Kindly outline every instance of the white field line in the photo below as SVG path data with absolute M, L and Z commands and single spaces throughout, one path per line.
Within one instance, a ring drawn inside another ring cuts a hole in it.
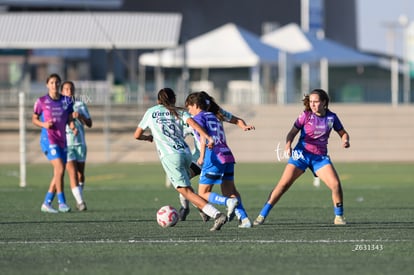
M 311 244 L 324 243 L 329 244 L 354 243 L 360 244 L 387 243 L 411 242 L 414 240 L 406 240 L 402 239 L 398 240 L 382 239 L 376 239 L 370 240 L 366 239 L 354 240 L 306 240 L 301 239 L 295 240 L 251 240 L 243 239 L 221 240 L 211 240 L 195 239 L 191 240 L 171 239 L 145 239 L 137 240 L 133 239 L 127 240 L 111 240 L 107 239 L 105 240 L 88 240 L 80 241 L 82 240 L 64 241 L 59 240 L 37 241 L 0 241 L 0 245 L 15 244 L 128 244 L 141 243 L 145 244 L 158 243 L 166 243 L 164 244 L 173 243 L 184 243 L 182 244 L 191 243 L 246 243 L 253 244 L 251 243 L 264 244 L 283 244 L 296 243 Z

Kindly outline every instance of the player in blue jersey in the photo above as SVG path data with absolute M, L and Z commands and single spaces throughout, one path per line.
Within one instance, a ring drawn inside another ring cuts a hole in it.
M 227 143 L 222 121 L 232 121 L 236 124 L 240 123 L 239 126 L 246 130 L 254 129 L 254 126 L 249 126 L 241 119 L 235 117 L 222 109 L 215 103 L 214 98 L 210 97 L 206 92 L 197 92 L 189 95 L 185 101 L 186 106 L 193 117 L 210 135 L 214 137 L 216 146 L 211 150 L 206 150 L 205 146 L 201 144 L 197 132 L 195 134 L 196 146 L 200 151 L 197 164 L 202 166 L 201 174 L 199 182 L 199 194 L 209 199 L 210 202 L 214 202 L 220 204 L 226 204 L 228 209 L 228 219 L 232 220 L 235 214 L 239 221 L 239 228 L 251 228 L 251 223 L 241 201 L 241 197 L 235 186 L 234 179 L 234 169 L 235 159 Z M 214 184 L 220 184 L 223 196 L 210 192 Z M 233 199 L 224 199 L 229 197 L 237 200 L 237 205 Z M 203 221 L 205 218 L 202 214 Z M 212 112 L 205 110 L 212 110 Z
M 256 129 L 253 125 L 248 125 L 242 118 L 238 117 L 227 111 L 222 108 L 216 103 L 214 98 L 204 91 L 199 92 L 208 100 L 211 102 L 208 107 L 208 111 L 213 112 L 219 120 L 233 124 L 238 126 L 244 131 L 248 131 Z M 241 202 L 241 198 L 234 186 L 234 181 L 224 181 L 227 183 L 221 185 L 222 190 L 222 194 L 230 194 L 236 191 L 239 202 L 235 210 L 235 213 L 240 223 L 240 226 L 247 228 L 251 226 L 250 220 L 245 218 L 247 218 L 247 213 L 245 216 L 245 211 Z M 193 152 L 193 162 L 191 166 L 191 174 L 193 178 L 201 173 L 201 167 L 197 164 L 197 160 L 199 157 L 199 151 L 196 144 L 195 144 Z M 181 207 L 179 211 L 180 217 L 181 220 L 185 220 L 187 215 L 189 214 L 189 203 L 181 195 L 180 197 Z M 208 221 L 209 217 L 202 212 L 199 212 L 204 222 Z
M 329 96 L 323 89 L 315 89 L 304 99 L 305 109 L 295 121 L 293 126 L 287 135 L 286 140 L 285 151 L 290 157 L 283 173 L 279 181 L 270 194 L 267 201 L 254 222 L 254 226 L 263 224 L 271 209 L 279 200 L 295 181 L 299 177 L 304 173 L 307 167 L 326 184 L 331 189 L 335 217 L 334 224 L 341 225 L 347 224 L 343 215 L 343 192 L 339 177 L 328 155 L 327 143 L 332 129 L 338 133 L 341 138 L 343 148 L 350 148 L 349 135 L 343 126 L 337 115 L 329 110 Z M 300 136 L 296 146 L 292 151 L 292 143 L 295 137 L 300 131 Z
M 74 104 L 74 112 L 72 113 L 76 130 L 75 134 L 68 126 L 66 126 L 67 148 L 68 148 L 67 157 L 66 169 L 68 172 L 72 192 L 77 204 L 76 206 L 79 211 L 83 211 L 87 210 L 86 204 L 83 198 L 83 189 L 85 181 L 85 166 L 87 154 L 87 150 L 84 125 L 88 127 L 92 127 L 92 120 L 86 104 L 82 101 L 75 99 L 75 86 L 73 82 L 69 81 L 65 81 L 61 86 L 61 94 L 71 98 Z
M 186 123 L 199 132 L 202 140 L 206 139 L 211 148 L 215 141 L 196 123 L 186 111 L 175 106 L 176 100 L 175 92 L 170 88 L 163 88 L 158 93 L 158 104 L 148 109 L 139 123 L 134 134 L 134 139 L 155 142 L 160 160 L 169 180 L 177 191 L 198 208 L 202 210 L 207 215 L 215 219 L 214 226 L 209 230 L 213 231 L 218 230 L 227 222 L 227 217 L 218 210 L 211 204 L 194 192 L 191 186 L 190 175 L 190 167 L 192 159 L 190 149 L 184 139 L 183 127 Z M 151 131 L 150 135 L 143 132 L 147 129 Z
M 71 99 L 60 94 L 59 90 L 61 79 L 58 74 L 52 74 L 47 78 L 46 85 L 48 89 L 47 94 L 37 99 L 34 105 L 34 112 L 32 116 L 32 123 L 36 126 L 42 128 L 40 139 L 40 143 L 42 151 L 53 166 L 53 176 L 40 211 L 50 213 L 69 212 L 70 208 L 66 203 L 64 192 L 63 181 L 67 156 L 66 131 L 65 131 L 67 123 L 73 131 L 75 128 L 72 117 L 73 107 L 73 103 Z M 58 199 L 58 211 L 52 207 L 52 202 L 55 195 L 55 191 Z

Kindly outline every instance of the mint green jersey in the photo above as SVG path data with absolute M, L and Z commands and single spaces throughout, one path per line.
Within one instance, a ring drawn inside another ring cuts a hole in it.
M 190 149 L 184 139 L 184 126 L 187 120 L 191 117 L 189 113 L 183 110 L 177 110 L 179 117 L 178 118 L 162 105 L 157 105 L 148 109 L 137 126 L 145 130 L 150 130 L 157 148 L 157 151 L 160 159 L 167 155 L 176 154 L 190 154 Z
M 85 134 L 84 126 L 82 122 L 77 119 L 74 119 L 75 127 L 77 128 L 78 134 L 75 136 L 73 132 L 69 127 L 70 126 L 66 125 L 66 130 L 67 146 L 78 145 L 86 145 Z M 82 115 L 88 119 L 90 118 L 90 115 L 87 106 L 84 102 L 80 101 L 76 101 L 73 108 L 75 113 L 76 112 L 77 112 Z

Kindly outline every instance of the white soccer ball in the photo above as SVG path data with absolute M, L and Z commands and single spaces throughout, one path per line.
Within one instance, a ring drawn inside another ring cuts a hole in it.
M 177 211 L 174 207 L 168 205 L 160 208 L 157 212 L 157 221 L 160 226 L 164 228 L 167 227 L 171 227 L 175 226 L 179 219 L 179 215 Z

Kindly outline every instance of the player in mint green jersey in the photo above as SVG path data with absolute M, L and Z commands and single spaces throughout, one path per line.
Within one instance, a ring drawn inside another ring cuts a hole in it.
M 87 210 L 86 204 L 83 198 L 83 190 L 85 179 L 84 173 L 87 154 L 87 150 L 84 125 L 90 128 L 92 125 L 92 120 L 86 104 L 82 101 L 75 99 L 75 86 L 73 82 L 69 81 L 65 81 L 61 86 L 61 94 L 66 96 L 72 99 L 74 105 L 73 110 L 74 108 L 73 116 L 76 129 L 72 131 L 67 124 L 66 128 L 67 148 L 68 148 L 66 168 L 70 179 L 72 193 L 77 203 L 77 208 L 79 211 L 83 211 Z
M 134 134 L 134 139 L 154 142 L 162 165 L 168 178 L 176 190 L 188 200 L 207 215 L 215 219 L 214 226 L 209 230 L 213 231 L 218 230 L 227 222 L 227 216 L 219 211 L 211 204 L 194 192 L 191 186 L 190 175 L 190 167 L 192 160 L 190 149 L 184 138 L 183 128 L 186 123 L 199 132 L 202 139 L 207 140 L 210 148 L 214 145 L 214 141 L 191 117 L 184 109 L 175 106 L 176 100 L 176 96 L 174 92 L 171 88 L 163 88 L 158 93 L 157 99 L 158 104 L 148 109 L 139 123 Z M 151 134 L 143 133 L 147 130 L 151 130 Z

